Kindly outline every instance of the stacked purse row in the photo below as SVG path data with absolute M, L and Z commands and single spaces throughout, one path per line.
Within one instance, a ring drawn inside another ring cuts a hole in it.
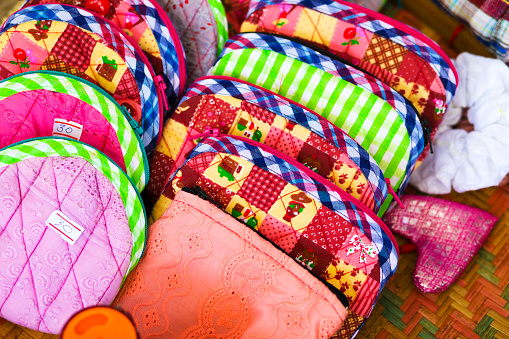
M 58 334 L 73 314 L 87 307 L 111 304 L 124 279 L 140 260 L 146 243 L 147 217 L 140 193 L 146 186 L 149 176 L 148 155 L 160 140 L 163 122 L 184 92 L 186 80 L 186 67 L 182 45 L 173 25 L 158 3 L 150 0 L 92 1 L 48 1 L 30 0 L 6 20 L 0 32 L 0 183 L 0 316 L 16 324 L 47 333 Z
M 380 218 L 394 204 L 398 204 L 412 172 L 429 151 L 434 134 L 455 91 L 457 74 L 450 60 L 434 42 L 420 33 L 388 17 L 340 0 L 260 0 L 251 2 L 248 15 L 241 27 L 241 33 L 228 39 L 219 58 L 206 76 L 199 78 L 193 83 L 164 127 L 162 139 L 152 156 L 150 164 L 151 177 L 144 194 L 146 204 L 152 211 L 149 223 L 156 222 L 158 228 L 170 227 L 168 216 L 176 198 L 182 200 L 181 191 L 191 192 L 207 200 L 246 225 L 305 268 L 340 300 L 349 316 L 343 320 L 338 310 L 335 325 L 326 329 L 338 337 L 353 337 L 370 314 L 384 286 L 397 267 L 398 246 L 390 230 Z M 120 304 L 133 305 L 141 301 L 132 296 L 122 298 Z M 133 319 L 141 319 L 141 311 L 127 307 Z M 325 324 L 315 323 L 315 333 L 323 333 Z

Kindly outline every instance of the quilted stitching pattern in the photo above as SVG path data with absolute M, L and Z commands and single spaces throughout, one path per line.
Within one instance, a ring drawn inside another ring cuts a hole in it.
M 238 82 L 231 78 L 232 80 L 207 78 L 207 79 L 198 80 L 188 91 L 187 96 L 183 98 L 183 101 L 196 95 L 211 94 L 230 96 L 250 102 L 297 123 L 309 129 L 345 152 L 349 157 L 361 170 L 370 183 L 375 198 L 379 201 L 383 201 L 387 195 L 387 189 L 384 179 L 383 174 L 373 158 L 358 144 L 346 134 L 331 123 L 315 114 L 285 98 L 273 93 L 268 92 L 262 88 Z
M 148 179 L 148 168 L 144 168 L 144 162 L 143 158 L 146 157 L 139 138 L 132 129 L 124 115 L 115 104 L 106 97 L 93 88 L 84 83 L 62 76 L 53 75 L 45 73 L 34 73 L 30 74 L 25 74 L 7 79 L 0 84 L 0 100 L 16 93 L 33 90 L 44 89 L 65 93 L 81 100 L 87 103 L 102 113 L 111 124 L 117 135 L 124 158 L 127 173 L 140 191 L 144 188 Z
M 107 177 L 119 192 L 121 198 L 128 218 L 133 240 L 133 249 L 131 255 L 131 262 L 129 267 L 129 271 L 135 266 L 141 257 L 143 252 L 145 243 L 146 221 L 145 211 L 138 193 L 130 180 L 121 170 L 98 151 L 84 144 L 67 139 L 62 139 L 53 137 L 35 140 L 31 140 L 6 148 L 0 152 L 0 168 L 6 165 L 17 163 L 21 161 L 35 157 L 48 157 L 52 156 L 73 157 L 80 157 L 86 160 Z
M 0 299 L 0 313 L 6 318 L 27 327 L 50 333 L 59 333 L 66 321 L 79 309 L 98 304 L 109 304 L 114 298 L 127 271 L 132 245 L 132 237 L 118 192 L 108 179 L 84 159 L 74 158 L 51 157 L 30 159 L 3 167 L 0 174 L 2 186 L 9 185 L 9 190 L 2 195 L 3 204 L 0 208 L 3 218 L 0 233 L 1 247 L 11 253 L 10 257 L 3 256 L 0 262 L 3 274 L 2 293 Z M 60 210 L 72 220 L 78 220 L 84 231 L 73 245 L 69 245 L 55 232 L 45 225 L 45 221 L 54 210 Z M 82 190 L 87 190 L 90 194 L 82 201 Z
M 37 20 L 51 20 L 65 22 L 74 25 L 98 35 L 117 51 L 123 59 L 133 75 L 136 81 L 140 95 L 142 110 L 142 123 L 143 133 L 142 140 L 148 153 L 155 147 L 159 135 L 160 125 L 160 109 L 158 101 L 153 99 L 158 96 L 153 78 L 149 69 L 150 65 L 146 65 L 136 51 L 134 46 L 130 42 L 119 37 L 112 32 L 116 31 L 105 22 L 98 22 L 96 16 L 92 13 L 77 8 L 55 4 L 49 5 L 39 5 L 25 8 L 17 12 L 17 16 L 11 16 L 4 25 L 2 33 L 15 26 L 25 22 Z

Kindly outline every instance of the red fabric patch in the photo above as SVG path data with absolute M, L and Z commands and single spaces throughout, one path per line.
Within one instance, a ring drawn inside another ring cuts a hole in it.
M 52 49 L 51 52 L 61 60 L 79 69 L 84 73 L 91 63 L 91 59 L 92 53 L 97 41 L 81 29 L 73 25 L 69 24 L 61 35 Z M 91 67 L 95 68 L 94 63 Z
M 272 216 L 268 214 L 263 221 L 262 224 L 258 230 L 261 233 L 273 242 L 283 250 L 287 253 L 291 252 L 295 246 L 301 235 L 300 233 L 295 231 L 289 226 L 283 223 Z
M 238 193 L 238 195 L 246 200 L 250 204 L 255 206 L 266 213 L 267 213 L 279 196 L 284 188 L 287 184 L 287 182 L 275 175 L 263 170 L 254 165 L 249 175 L 246 179 Z
M 344 246 L 348 236 L 352 230 L 353 226 L 347 221 L 337 214 L 332 211 L 328 208 L 322 205 L 313 219 L 303 233 L 303 236 L 309 239 L 318 245 L 331 253 L 335 254 Z
M 270 125 L 272 125 L 274 121 L 275 115 L 275 114 L 258 106 L 246 101 L 242 101 L 241 105 L 241 109 L 247 112 L 253 117 L 257 119 Z

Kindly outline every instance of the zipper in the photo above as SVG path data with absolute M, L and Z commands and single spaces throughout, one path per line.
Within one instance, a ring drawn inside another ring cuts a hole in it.
M 84 84 L 93 88 L 103 95 L 119 109 L 127 120 L 132 129 L 135 131 L 135 135 L 141 150 L 143 159 L 144 166 L 146 170 L 144 171 L 147 184 L 148 183 L 149 177 L 148 173 L 149 165 L 147 155 L 141 139 L 141 136 L 143 132 L 142 128 L 132 117 L 123 106 L 119 105 L 117 101 L 112 98 L 110 94 L 100 87 L 81 78 L 70 74 L 56 71 L 44 70 L 36 70 L 34 71 L 29 71 L 17 74 L 5 79 L 1 80 L 0 83 L 6 82 L 10 79 L 19 77 L 28 74 L 46 74 L 65 77 L 78 81 Z M 91 147 L 93 146 L 86 144 Z
M 109 20 L 98 15 L 93 12 L 78 6 L 72 5 L 60 4 L 60 6 L 73 8 L 84 11 L 91 14 L 100 24 L 100 20 L 101 21 L 109 25 L 114 29 L 126 40 L 131 44 L 148 69 L 151 75 L 156 86 L 156 93 L 158 101 L 159 115 L 160 121 L 159 128 L 159 132 L 157 142 L 158 143 L 161 137 L 163 125 L 163 107 L 161 104 L 161 92 L 162 91 L 160 84 L 157 83 L 155 79 L 156 77 L 155 73 L 149 61 L 142 50 L 141 50 L 136 42 L 121 29 L 115 24 Z M 32 5 L 24 8 L 36 7 L 40 5 Z M 95 34 L 97 33 L 91 32 Z
M 128 180 L 135 192 L 140 203 L 142 207 L 145 223 L 144 229 L 145 233 L 144 247 L 142 253 L 138 262 L 143 256 L 146 247 L 147 237 L 147 230 L 148 220 L 144 204 L 140 194 L 138 190 L 131 179 L 119 165 L 114 162 L 111 158 L 102 152 L 95 148 L 85 143 L 80 141 L 62 137 L 49 136 L 47 137 L 37 137 L 28 139 L 14 143 L 1 149 L 0 148 L 0 152 L 9 148 L 26 143 L 32 141 L 36 140 L 51 139 L 56 139 L 70 141 L 78 143 L 86 146 L 93 149 L 103 156 L 108 159 L 110 163 L 114 164 L 118 169 Z
M 258 32 L 255 34 L 273 36 L 279 38 L 289 40 L 302 45 L 333 60 L 337 61 L 341 63 L 349 66 L 380 81 L 381 83 L 386 84 L 384 82 L 371 73 L 355 65 L 347 60 L 342 58 L 331 52 L 316 46 L 304 40 L 301 40 L 297 38 L 282 35 L 274 33 L 266 32 Z M 402 94 L 401 97 L 404 100 L 407 107 L 411 107 L 414 109 L 413 113 L 417 116 L 423 130 L 424 128 L 423 121 L 412 103 L 405 97 Z M 428 140 L 424 134 L 424 148 L 427 144 Z M 396 92 L 396 90 L 392 89 L 388 84 L 387 86 Z M 246 34 L 253 34 L 251 33 L 243 33 Z M 244 34 L 238 34 L 241 36 Z
M 159 86 L 158 86 L 161 92 L 161 95 L 163 100 L 164 108 L 166 111 L 169 110 L 168 104 L 165 91 L 167 87 L 161 75 L 157 75 L 154 79 Z
M 385 181 L 387 185 L 389 192 L 400 206 L 402 209 L 406 209 L 405 208 L 404 204 L 401 201 L 398 196 L 395 192 L 391 185 L 390 181 L 387 177 L 385 180 Z
M 168 28 L 171 37 L 174 43 L 175 43 L 178 60 L 179 66 L 179 79 L 180 83 L 179 90 L 179 97 L 183 96 L 186 85 L 187 75 L 185 69 L 186 64 L 184 52 L 182 44 L 179 36 L 171 21 L 167 15 L 157 1 L 153 0 L 148 0 L 155 8 L 164 24 Z
M 295 258 L 291 257 L 290 254 L 284 251 L 277 245 L 263 234 L 257 231 L 253 230 L 253 228 L 248 225 L 240 220 L 234 217 L 230 214 L 224 211 L 224 209 L 205 192 L 197 185 L 192 188 L 188 187 L 184 187 L 180 190 L 194 195 L 204 200 L 213 204 L 219 209 L 224 212 L 232 218 L 244 225 L 253 231 L 259 236 L 263 239 L 271 244 L 283 254 L 289 257 L 297 263 L 302 267 L 302 263 L 298 262 Z M 325 285 L 338 299 L 343 305 L 347 310 L 349 307 L 349 301 L 347 297 L 340 291 L 322 278 L 311 273 L 313 277 L 317 279 Z
M 238 140 L 259 148 L 280 158 L 301 170 L 318 182 L 330 189 L 338 193 L 343 198 L 352 203 L 357 207 L 374 219 L 390 238 L 399 254 L 399 247 L 392 233 L 382 220 L 371 210 L 361 202 L 345 191 L 341 189 L 313 171 L 286 155 L 270 147 L 255 141 L 245 138 L 236 136 L 220 134 L 219 137 L 224 137 Z
M 347 2 L 340 0 L 332 0 L 340 4 L 353 8 L 361 12 L 369 15 L 377 19 L 385 22 L 413 36 L 418 38 L 422 41 L 425 42 L 446 61 L 449 66 L 452 70 L 456 79 L 456 84 L 458 81 L 458 75 L 456 70 L 450 59 L 444 51 L 431 39 L 417 30 L 412 27 L 406 25 L 396 20 L 369 9 L 363 7 L 354 3 Z

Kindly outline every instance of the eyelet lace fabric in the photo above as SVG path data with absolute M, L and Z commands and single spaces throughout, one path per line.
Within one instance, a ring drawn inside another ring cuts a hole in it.
M 25 327 L 48 333 L 59 333 L 69 318 L 82 308 L 98 305 L 108 305 L 115 297 L 130 263 L 132 245 L 132 236 L 120 195 L 108 179 L 82 158 L 51 157 L 47 158 L 32 158 L 0 168 L 0 185 L 2 192 L 0 199 L 0 315 L 8 320 Z M 63 240 L 57 232 L 46 226 L 45 222 L 54 210 L 58 210 L 85 229 L 73 245 Z
M 322 283 L 289 257 L 247 227 L 209 203 L 189 193 L 180 192 L 165 213 L 150 229 L 146 255 L 128 278 L 114 305 L 119 307 L 131 316 L 141 337 L 182 338 L 233 338 L 256 337 L 328 338 L 338 330 L 347 315 L 347 311 L 337 298 Z

